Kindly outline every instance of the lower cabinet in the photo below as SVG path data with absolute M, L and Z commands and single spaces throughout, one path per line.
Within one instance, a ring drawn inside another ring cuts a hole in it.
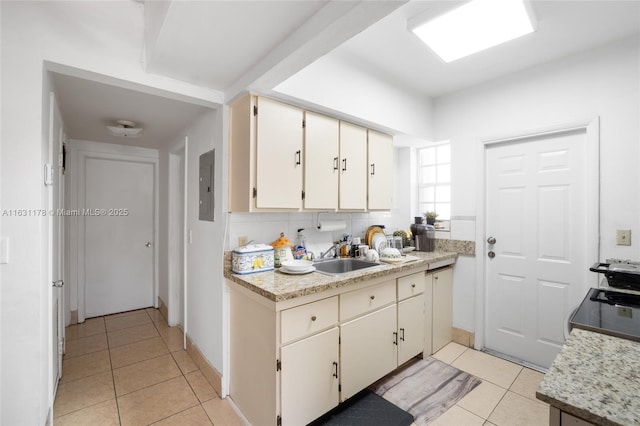
M 433 300 L 432 323 L 432 353 L 435 353 L 447 344 L 452 341 L 452 299 L 453 279 L 452 268 L 447 268 L 426 275 L 428 280 L 431 275 L 433 288 L 432 293 Z
M 340 325 L 341 341 L 340 351 L 341 355 L 341 371 L 342 377 L 341 400 L 344 401 L 393 370 L 397 367 L 397 339 L 396 304 L 384 308 Z
M 229 394 L 251 424 L 270 425 L 304 425 L 319 417 L 419 354 L 430 355 L 451 340 L 451 268 L 426 273 L 422 271 L 386 280 L 375 279 L 360 285 L 354 290 L 345 289 L 323 299 L 320 295 L 274 303 L 230 281 L 230 343 L 231 353 Z
M 281 356 L 280 360 L 283 367 L 281 373 L 281 416 L 286 424 L 299 425 L 306 424 L 338 405 L 339 399 L 339 330 L 337 326 L 321 333 L 282 347 L 280 351 Z
M 398 302 L 398 352 L 397 361 L 398 365 L 403 364 L 424 350 L 425 333 L 424 330 L 424 314 L 425 310 L 424 305 L 424 294 L 423 294 Z

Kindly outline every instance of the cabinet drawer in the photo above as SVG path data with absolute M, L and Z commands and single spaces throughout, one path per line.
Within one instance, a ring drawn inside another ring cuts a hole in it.
M 398 299 L 399 301 L 419 294 L 424 293 L 425 285 L 425 272 L 421 272 L 410 275 L 404 277 L 398 278 L 397 282 L 398 286 Z
M 396 301 L 396 294 L 395 281 L 388 281 L 378 285 L 347 293 L 340 295 L 340 320 L 343 321 L 376 309 Z
M 299 338 L 310 335 L 338 323 L 338 296 L 329 298 L 282 311 L 281 314 L 281 343 L 286 343 Z

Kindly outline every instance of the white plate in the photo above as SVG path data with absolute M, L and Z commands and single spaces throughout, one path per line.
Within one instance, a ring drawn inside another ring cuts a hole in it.
M 293 272 L 307 272 L 309 268 L 313 268 L 313 261 L 308 260 L 297 259 L 299 260 L 286 260 L 281 262 L 282 267 L 286 267 L 288 271 Z
M 402 253 L 407 253 L 415 250 L 415 247 L 411 246 L 407 247 L 404 247 L 402 251 L 404 252 Z
M 373 248 L 379 253 L 380 253 L 382 249 L 386 248 L 386 238 L 384 234 L 380 233 L 376 233 L 373 238 L 372 241 L 373 246 L 371 247 Z
M 389 263 L 399 263 L 404 261 L 404 259 L 400 258 L 392 258 L 380 257 L 380 261 L 382 262 Z
M 317 269 L 313 266 L 306 270 L 302 271 L 290 270 L 283 266 L 278 270 L 284 274 L 297 275 L 305 274 L 313 272 Z

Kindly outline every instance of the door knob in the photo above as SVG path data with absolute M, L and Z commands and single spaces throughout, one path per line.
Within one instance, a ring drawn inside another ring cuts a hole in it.
M 491 257 L 491 259 L 495 257 L 495 252 L 491 251 L 489 251 L 488 254 L 487 254 L 490 259 Z
M 64 281 L 62 280 L 59 280 L 52 282 L 52 285 L 55 287 L 59 287 L 59 288 L 63 286 L 64 285 Z
M 146 242 L 145 245 L 148 249 L 149 248 L 152 246 L 152 243 L 150 242 Z
M 496 239 L 494 237 L 490 237 L 487 239 L 487 243 L 490 244 L 494 244 L 496 243 Z

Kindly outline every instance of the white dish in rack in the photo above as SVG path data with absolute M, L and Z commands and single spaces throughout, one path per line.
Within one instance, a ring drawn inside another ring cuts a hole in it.
M 305 274 L 313 272 L 317 269 L 313 266 L 305 270 L 293 270 L 289 269 L 285 266 L 283 266 L 278 270 L 284 274 L 297 275 Z
M 402 249 L 403 253 L 407 253 L 415 250 L 415 247 L 411 246 L 407 246 L 409 247 L 405 247 Z

